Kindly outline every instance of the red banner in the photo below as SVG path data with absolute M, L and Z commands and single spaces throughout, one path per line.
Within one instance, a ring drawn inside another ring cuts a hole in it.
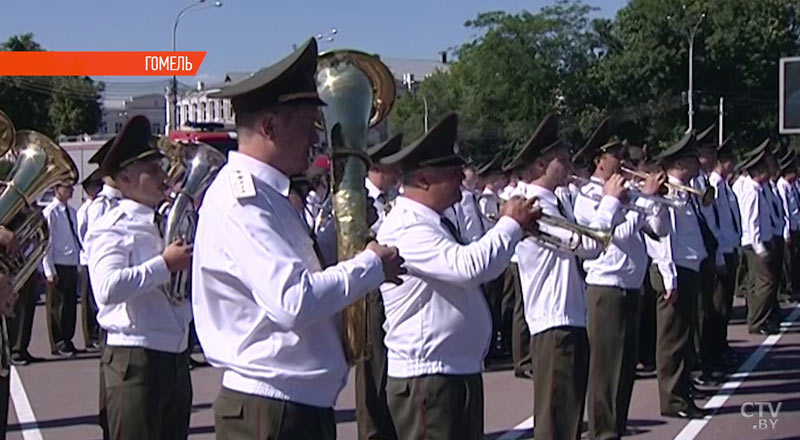
M 0 76 L 194 76 L 205 56 L 206 52 L 41 52 L 0 52 Z

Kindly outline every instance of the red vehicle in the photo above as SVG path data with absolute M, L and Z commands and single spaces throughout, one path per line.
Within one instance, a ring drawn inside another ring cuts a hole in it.
M 194 130 L 188 131 L 174 131 L 169 134 L 169 138 L 176 141 L 189 141 L 209 144 L 217 149 L 227 156 L 227 153 L 232 150 L 237 150 L 238 146 L 238 139 L 236 131 L 225 129 L 223 124 L 211 123 L 190 123 L 186 125 Z

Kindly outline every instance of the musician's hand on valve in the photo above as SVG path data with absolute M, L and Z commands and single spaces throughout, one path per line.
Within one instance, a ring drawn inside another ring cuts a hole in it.
M 15 255 L 18 250 L 18 244 L 13 232 L 10 230 L 0 225 L 0 246 L 2 246 L 8 254 Z
M 605 182 L 603 190 L 603 194 L 607 196 L 611 196 L 616 198 L 622 201 L 626 196 L 627 190 L 625 186 L 625 179 L 619 174 L 614 174 Z
M 662 172 L 650 174 L 644 181 L 644 183 L 641 188 L 641 191 L 643 194 L 651 196 L 657 194 L 666 182 L 666 175 Z
M 379 256 L 382 262 L 385 279 L 386 282 L 398 285 L 402 284 L 403 282 L 400 276 L 406 274 L 407 270 L 404 266 L 405 261 L 399 254 L 398 248 L 393 246 L 384 246 L 379 244 L 375 241 L 372 241 L 367 244 L 366 249 L 373 251 Z
M 191 264 L 191 259 L 193 251 L 193 245 L 185 245 L 180 239 L 167 247 L 162 254 L 168 269 L 172 273 L 190 269 Z
M 521 226 L 523 230 L 531 230 L 536 223 L 536 220 L 541 217 L 541 209 L 537 204 L 538 199 L 532 198 L 527 200 L 516 195 L 504 203 L 500 211 L 500 216 L 506 216 L 516 221 Z

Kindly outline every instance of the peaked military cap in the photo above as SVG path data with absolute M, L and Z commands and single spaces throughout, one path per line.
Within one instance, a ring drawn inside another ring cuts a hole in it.
M 630 160 L 635 162 L 646 161 L 648 158 L 647 153 L 644 148 L 634 145 L 627 145 L 626 156 Z
M 784 172 L 795 164 L 796 157 L 796 152 L 793 150 L 789 150 L 785 156 L 780 159 L 779 163 L 780 171 Z
M 85 189 L 94 185 L 102 185 L 102 178 L 104 177 L 101 172 L 100 168 L 97 168 L 84 179 L 81 183 L 82 187 Z
M 457 126 L 458 118 L 456 113 L 449 113 L 416 141 L 395 153 L 381 159 L 380 163 L 386 165 L 399 164 L 405 172 L 428 167 L 437 167 L 442 168 L 456 166 L 464 166 L 467 161 L 455 151 L 455 143 L 457 135 Z
M 619 139 L 611 134 L 612 130 L 610 117 L 606 117 L 601 122 L 586 142 L 572 157 L 573 162 L 587 162 L 593 160 L 597 155 L 621 148 L 623 144 Z
M 688 133 L 679 141 L 656 156 L 655 159 L 658 161 L 674 160 L 686 157 L 696 157 L 699 153 L 695 136 L 693 133 Z
M 385 141 L 377 144 L 367 150 L 367 154 L 372 162 L 377 163 L 382 159 L 398 152 L 402 146 L 402 133 L 398 133 Z
M 744 156 L 746 158 L 750 158 L 754 157 L 761 152 L 769 150 L 769 145 L 770 141 L 768 137 L 760 144 L 757 147 L 750 151 L 745 153 Z
M 733 148 L 735 144 L 733 139 L 733 135 L 729 135 L 716 149 L 718 157 L 735 157 L 735 152 L 734 154 Z
M 741 168 L 745 170 L 749 170 L 765 162 L 767 155 L 768 154 L 766 150 L 761 150 L 760 152 L 752 156 L 743 163 Z
M 107 154 L 111 146 L 114 142 L 116 138 L 116 135 L 104 143 L 95 153 L 89 160 L 88 162 L 94 164 L 100 165 Z
M 497 174 L 502 173 L 503 169 L 504 161 L 504 152 L 498 153 L 491 159 L 482 165 L 475 171 L 478 176 L 485 176 L 493 174 Z
M 716 122 L 712 124 L 700 133 L 696 135 L 696 140 L 699 148 L 710 147 L 717 148 L 717 141 L 714 136 L 714 131 L 717 126 Z
M 126 123 L 109 148 L 101 163 L 99 172 L 108 175 L 120 170 L 133 163 L 154 156 L 162 155 L 156 145 L 155 137 L 151 133 L 151 126 L 149 121 L 144 115 L 137 115 L 132 118 Z
M 262 69 L 255 73 L 208 95 L 211 98 L 230 98 L 235 109 L 256 109 L 270 105 L 292 103 L 308 103 L 318 105 L 326 105 L 317 94 L 316 75 L 318 50 L 316 40 L 312 38 L 291 54 L 272 65 Z
M 567 144 L 560 139 L 558 133 L 558 118 L 553 114 L 548 114 L 541 122 L 532 136 L 522 148 L 504 168 L 507 171 L 520 167 L 529 163 L 539 156 L 556 147 Z

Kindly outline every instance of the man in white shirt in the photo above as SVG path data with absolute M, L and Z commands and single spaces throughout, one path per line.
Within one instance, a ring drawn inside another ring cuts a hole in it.
M 580 438 L 588 371 L 589 349 L 586 328 L 585 284 L 580 272 L 578 258 L 593 259 L 602 253 L 602 245 L 589 237 L 560 228 L 550 227 L 540 222 L 539 230 L 562 242 L 565 247 L 556 247 L 535 236 L 523 240 L 517 247 L 524 312 L 531 337 L 531 350 L 533 359 L 534 401 L 534 416 L 538 438 Z M 556 188 L 565 186 L 572 171 L 568 145 L 559 138 L 556 115 L 548 115 L 512 162 L 512 166 L 521 166 L 537 177 L 528 185 L 530 194 L 537 198 L 544 214 L 575 223 L 573 212 L 555 194 Z M 604 185 L 602 200 L 590 228 L 609 230 L 621 204 L 619 198 L 625 194 L 624 181 L 618 174 Z
M 736 360 L 728 345 L 727 336 L 728 324 L 732 308 L 740 256 L 742 226 L 737 198 L 728 182 L 737 162 L 733 147 L 733 137 L 728 137 L 717 149 L 717 162 L 709 177 L 709 182 L 716 192 L 716 206 L 719 217 L 719 229 L 720 233 L 719 250 L 723 255 L 725 263 L 725 271 L 717 274 L 714 288 L 712 321 L 707 323 L 709 342 L 703 365 L 717 371 L 725 370 L 736 365 Z
M 588 306 L 587 327 L 590 355 L 587 397 L 590 439 L 619 438 L 624 436 L 627 428 L 627 416 L 635 377 L 638 310 L 639 297 L 648 267 L 648 258 L 643 235 L 662 237 L 668 233 L 668 214 L 664 208 L 643 196 L 629 202 L 644 210 L 653 210 L 652 214 L 644 214 L 640 211 L 632 210 L 621 212 L 616 220 L 612 243 L 598 258 L 584 262 L 587 286 L 586 293 Z M 603 185 L 618 172 L 625 155 L 625 144 L 612 137 L 593 137 L 587 142 L 586 157 L 594 162 L 594 172 L 589 183 L 580 187 L 575 204 L 575 218 L 580 225 L 592 225 L 603 196 Z M 655 195 L 666 180 L 662 172 L 646 179 L 640 191 L 647 196 Z
M 334 439 L 336 434 L 333 406 L 347 379 L 348 366 L 342 344 L 341 311 L 386 281 L 399 283 L 403 263 L 396 250 L 371 242 L 354 258 L 323 269 L 308 227 L 288 199 L 291 177 L 307 169 L 309 152 L 318 141 L 316 125 L 323 102 L 319 99 L 315 78 L 318 57 L 316 41 L 312 38 L 291 55 L 243 80 L 209 96 L 231 99 L 237 117 L 238 152 L 229 152 L 229 159 L 207 191 L 199 215 L 192 269 L 192 303 L 197 334 L 209 364 L 224 369 L 222 388 L 214 404 L 216 434 L 218 439 L 263 438 Z
M 492 342 L 486 359 L 490 361 L 504 359 L 511 355 L 511 337 L 513 318 L 514 298 L 513 289 L 504 289 L 506 277 L 505 273 L 483 286 L 492 316 Z M 508 184 L 508 177 L 502 169 L 505 158 L 505 152 L 500 152 L 476 170 L 476 174 L 483 189 L 478 201 L 481 217 L 484 227 L 487 232 L 494 226 L 499 218 L 500 209 L 503 201 L 499 194 Z
M 646 236 L 647 250 L 653 261 L 650 272 L 650 286 L 646 286 L 657 299 L 657 332 L 656 367 L 658 379 L 661 414 L 668 417 L 687 418 L 701 418 L 705 413 L 696 406 L 691 397 L 690 354 L 693 349 L 690 329 L 699 293 L 701 264 L 708 256 L 700 227 L 698 202 L 690 195 L 686 195 L 688 199 L 684 207 L 670 210 L 670 234 L 657 240 Z M 665 169 L 670 183 L 686 186 L 699 170 L 698 150 L 694 134 L 689 133 L 676 144 L 659 154 L 655 159 L 661 162 Z
M 192 396 L 188 345 L 191 310 L 188 304 L 177 306 L 170 303 L 166 293 L 171 273 L 189 268 L 192 247 L 175 242 L 165 249 L 155 209 L 164 198 L 166 173 L 162 167 L 162 156 L 156 148 L 149 121 L 143 116 L 137 114 L 127 122 L 109 149 L 100 166 L 100 174 L 112 176 L 122 195 L 117 206 L 90 225 L 85 240 L 88 250 L 90 278 L 98 310 L 97 320 L 107 333 L 101 361 L 110 439 L 170 438 L 183 439 L 187 438 Z
M 491 317 L 480 285 L 501 275 L 508 264 L 515 246 L 523 236 L 523 230 L 534 218 L 533 202 L 514 198 L 503 207 L 501 220 L 482 239 L 470 242 L 463 237 L 443 212 L 461 199 L 460 185 L 465 161 L 453 149 L 457 131 L 457 115 L 451 112 L 419 139 L 397 153 L 384 159 L 385 163 L 399 164 L 402 168 L 404 192 L 384 222 L 378 234 L 378 240 L 398 247 L 406 262 L 408 273 L 400 286 L 383 285 L 381 290 L 386 310 L 386 344 L 389 358 L 387 392 L 390 410 L 400 439 L 483 439 L 483 393 L 482 380 L 483 360 L 488 351 L 491 337 Z
M 784 242 L 784 255 L 782 267 L 782 274 L 785 288 L 781 292 L 779 299 L 783 302 L 788 302 L 800 284 L 799 266 L 798 241 L 800 237 L 800 199 L 794 185 L 797 178 L 796 153 L 791 149 L 779 162 L 780 168 L 780 177 L 776 185 L 778 190 L 783 210 L 784 224 L 783 234 Z
M 85 350 L 96 350 L 100 348 L 98 326 L 96 317 L 97 309 L 89 280 L 88 261 L 88 256 L 85 248 L 83 248 L 85 237 L 88 230 L 88 209 L 102 188 L 103 182 L 97 170 L 84 179 L 82 186 L 88 197 L 77 211 L 77 221 L 78 237 L 81 243 L 79 275 L 81 297 L 82 327 L 84 339 Z
M 386 390 L 388 361 L 386 347 L 384 343 L 385 331 L 383 327 L 385 320 L 385 314 L 382 294 L 378 291 L 367 294 L 367 330 L 370 340 L 370 357 L 356 361 L 355 369 L 356 417 L 359 439 L 383 439 L 388 440 L 397 439 L 397 433 L 388 408 Z M 371 226 L 372 232 L 377 233 L 388 211 L 387 204 L 395 198 L 399 180 L 399 165 L 381 163 L 383 159 L 398 152 L 402 145 L 402 134 L 398 134 L 368 149 L 367 154 L 372 162 L 365 182 L 368 200 L 372 200 L 377 219 Z
M 42 262 L 43 268 L 47 283 L 46 301 L 51 353 L 63 356 L 73 356 L 78 353 L 72 342 L 74 336 L 76 323 L 79 255 L 81 247 L 78 236 L 76 210 L 68 204 L 73 192 L 73 184 L 56 185 L 54 189 L 54 199 L 42 210 L 50 231 L 49 245 Z
M 478 196 L 481 190 L 477 188 L 478 180 L 475 168 L 471 165 L 467 165 L 464 169 L 464 178 L 462 182 L 461 192 L 462 196 L 460 201 L 447 209 L 445 213 L 447 217 L 456 227 L 462 238 L 468 242 L 473 242 L 479 240 L 486 233 L 486 228 L 483 222 L 478 203 Z
M 747 303 L 747 315 L 748 331 L 752 334 L 762 334 L 766 335 L 778 333 L 778 329 L 771 320 L 772 308 L 777 296 L 778 283 L 773 268 L 775 264 L 775 253 L 773 248 L 774 220 L 770 212 L 773 208 L 767 194 L 770 175 L 770 170 L 766 159 L 769 140 L 765 140 L 757 149 L 758 153 L 745 162 L 742 167 L 747 173 L 734 188 L 739 204 L 740 214 L 742 221 L 742 251 L 746 260 L 748 276 Z

